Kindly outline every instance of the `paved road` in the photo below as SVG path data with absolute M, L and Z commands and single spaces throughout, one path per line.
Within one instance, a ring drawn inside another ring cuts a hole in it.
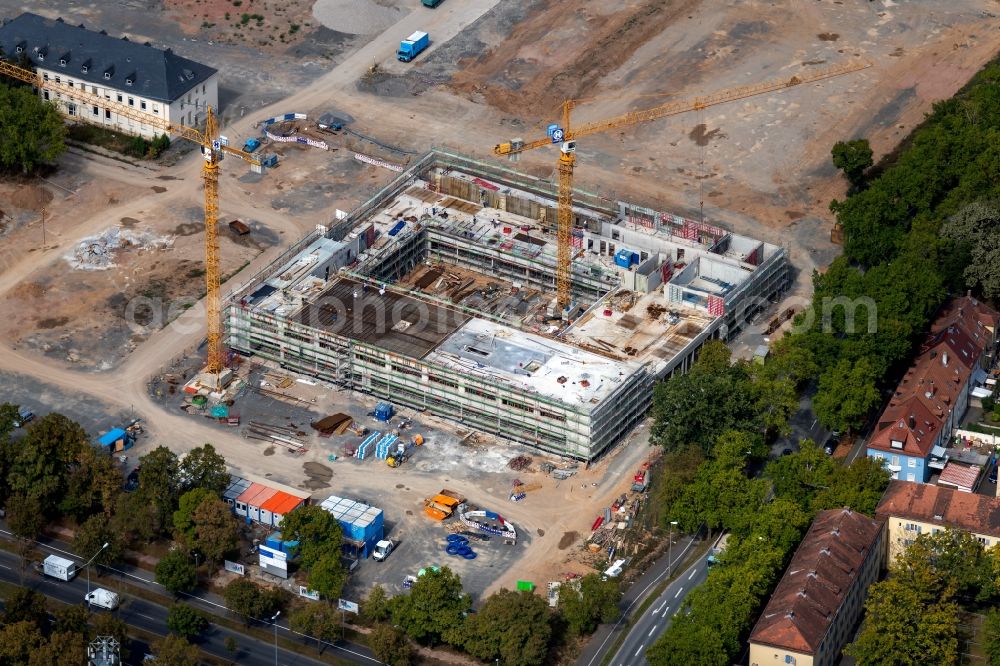
M 275 663 L 274 642 L 262 641 L 255 637 L 214 624 L 198 642 L 200 648 L 213 656 L 228 660 L 232 657 L 225 647 L 225 642 L 231 635 L 240 647 L 236 660 L 239 664 L 266 666 Z M 123 603 L 116 613 L 129 625 L 160 636 L 167 634 L 166 621 L 167 607 L 123 592 Z M 22 584 L 64 604 L 81 604 L 87 591 L 87 576 L 82 573 L 69 583 L 38 575 L 29 568 Z M 328 646 L 325 653 L 343 661 L 370 666 L 380 664 L 366 647 L 346 642 L 339 642 Z M 0 550 L 0 580 L 17 585 L 22 585 L 20 558 L 16 554 Z M 91 589 L 99 587 L 120 591 L 117 582 L 127 576 L 130 585 L 154 588 L 143 578 L 128 572 L 123 576 L 113 573 L 97 578 L 95 572 L 91 572 Z M 322 661 L 287 650 L 279 647 L 277 663 L 283 665 L 309 665 L 330 664 L 329 659 Z M 184 600 L 210 616 L 228 612 L 213 600 L 193 597 Z M 286 639 L 289 635 L 288 626 L 279 619 L 278 633 Z M 53 546 L 41 544 L 45 550 L 59 552 L 62 556 L 73 555 Z M 153 590 L 161 594 L 163 590 Z
M 624 593 L 621 603 L 623 611 L 615 625 L 601 625 L 584 648 L 575 666 L 596 666 L 602 659 L 626 624 L 633 610 L 642 602 L 655 586 L 662 582 L 668 575 L 668 557 L 666 554 L 658 560 Z M 669 558 L 675 567 L 682 562 L 697 541 L 691 536 L 681 536 L 673 544 Z M 695 585 L 690 585 L 682 592 L 685 596 Z M 668 589 L 680 589 L 672 584 Z M 678 595 L 678 602 L 683 600 L 683 596 Z
M 700 557 L 678 576 L 635 622 L 632 629 L 611 662 L 611 666 L 643 666 L 647 664 L 645 652 L 658 639 L 680 607 L 688 593 L 702 583 L 707 577 L 708 569 L 706 557 Z

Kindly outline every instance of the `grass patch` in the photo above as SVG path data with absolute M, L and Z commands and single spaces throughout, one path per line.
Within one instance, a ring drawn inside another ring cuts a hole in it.
M 69 126 L 67 133 L 68 139 L 89 144 L 128 156 L 141 159 L 155 159 L 171 145 L 169 140 L 164 134 L 152 141 L 143 138 L 122 133 L 103 127 L 86 123 L 77 123 Z

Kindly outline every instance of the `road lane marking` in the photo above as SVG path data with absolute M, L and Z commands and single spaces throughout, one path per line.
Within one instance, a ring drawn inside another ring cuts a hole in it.
M 644 644 L 641 644 L 639 648 L 635 653 L 634 656 L 637 657 L 639 656 L 642 651 L 644 647 Z
M 664 611 L 661 616 L 661 617 L 665 617 L 668 612 L 669 614 L 670 609 L 669 605 Z
M 655 609 L 653 612 L 654 616 L 660 613 L 667 604 L 667 601 L 664 601 L 659 608 Z
M 0 564 L 0 567 L 7 570 L 12 570 L 11 567 L 4 565 Z
M 697 569 L 696 569 L 691 572 L 692 573 L 688 576 L 688 580 L 691 580 L 697 572 Z
M 647 636 L 647 637 L 651 637 L 656 630 L 657 627 L 654 625 L 651 629 Z
M 680 596 L 680 595 L 683 591 L 684 588 L 682 586 L 677 592 L 675 595 L 675 599 Z

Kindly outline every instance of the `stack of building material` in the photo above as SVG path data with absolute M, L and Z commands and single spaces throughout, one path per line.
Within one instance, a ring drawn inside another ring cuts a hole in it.
M 311 427 L 319 432 L 320 436 L 324 437 L 328 437 L 334 434 L 341 435 L 352 425 L 352 419 L 348 414 L 338 413 L 323 418 L 311 424 Z
M 399 439 L 398 435 L 391 433 L 387 433 L 377 444 L 375 450 L 376 458 L 383 460 L 389 457 L 390 447 Z
M 251 421 L 244 434 L 248 438 L 280 445 L 295 453 L 304 453 L 306 449 L 298 431 L 292 428 Z
M 364 460 L 368 454 L 370 449 L 378 439 L 381 433 L 377 431 L 371 433 L 361 442 L 356 451 L 355 455 L 359 460 Z

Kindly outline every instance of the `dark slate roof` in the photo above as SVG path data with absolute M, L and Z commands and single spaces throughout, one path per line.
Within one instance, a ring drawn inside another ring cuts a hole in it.
M 806 654 L 815 654 L 827 633 L 832 622 L 862 570 L 865 561 L 876 545 L 883 522 L 845 508 L 823 511 L 818 514 L 799 546 L 750 636 L 750 641 Z
M 85 28 L 83 24 L 71 25 L 61 18 L 53 20 L 28 12 L 0 25 L 0 47 L 8 57 L 16 57 L 18 45 L 35 65 L 57 72 L 64 71 L 66 76 L 78 80 L 126 91 L 133 91 L 138 96 L 169 103 L 212 76 L 217 70 L 174 54 L 170 49 L 162 50 L 149 45 L 110 36 L 103 31 L 97 32 Z M 66 60 L 66 65 L 61 67 L 60 60 Z M 132 86 L 126 84 L 126 79 L 132 80 Z M 105 72 L 110 72 L 110 79 L 105 78 Z

